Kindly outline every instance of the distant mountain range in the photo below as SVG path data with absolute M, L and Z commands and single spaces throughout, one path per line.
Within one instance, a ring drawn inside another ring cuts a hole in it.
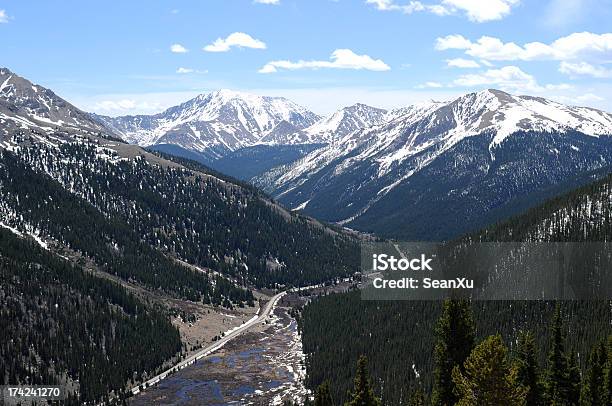
M 14 74 L 7 69 L 0 70 L 0 225 L 37 238 L 43 244 L 61 247 L 98 263 L 100 269 L 146 284 L 150 283 L 178 295 L 195 295 L 194 291 L 180 286 L 170 273 L 194 275 L 186 267 L 172 262 L 177 258 L 194 265 L 215 270 L 234 279 L 234 283 L 264 286 L 275 283 L 295 283 L 302 278 L 306 284 L 325 281 L 324 272 L 349 272 L 343 265 L 331 267 L 315 265 L 310 273 L 308 264 L 291 265 L 293 261 L 312 260 L 314 254 L 296 257 L 297 247 L 291 248 L 287 238 L 311 251 L 320 242 L 320 252 L 328 251 L 330 261 L 337 263 L 340 253 L 333 248 L 336 240 L 345 249 L 354 249 L 353 238 L 281 207 L 251 186 L 242 184 L 190 161 L 164 159 L 138 146 L 127 144 L 117 138 L 117 133 L 48 90 Z M 165 261 L 164 283 L 160 285 L 160 278 L 139 267 L 125 265 L 130 261 L 140 261 L 145 254 L 161 264 Z M 226 233 L 236 233 L 231 248 L 224 243 Z M 201 244 L 208 244 L 206 256 L 199 252 Z M 110 262 L 107 257 L 121 251 L 119 257 Z M 293 271 L 303 276 L 296 278 L 290 276 Z M 278 238 L 279 250 L 272 248 Z M 232 258 L 230 266 L 223 258 Z M 202 286 L 198 294 L 207 294 Z M 139 276 L 128 274 L 139 271 Z
M 260 143 L 289 144 L 297 143 L 291 136 L 318 121 L 320 117 L 303 107 L 284 98 L 276 97 L 265 97 L 223 89 L 207 94 L 203 94 L 182 104 L 155 115 L 146 115 L 126 116 L 113 118 L 95 115 L 95 118 L 129 142 L 143 146 L 150 146 L 158 144 L 171 144 L 178 145 L 186 149 L 198 152 L 212 160 L 217 159 L 233 151 Z M 305 139 L 300 139 L 299 143 L 304 143 Z
M 516 96 L 494 89 L 469 94 L 444 102 L 432 101 L 389 111 L 361 104 L 345 107 L 324 118 L 284 98 L 266 97 L 225 90 L 204 94 L 156 115 L 127 116 L 114 118 L 85 113 L 45 89 L 2 69 L 0 75 L 0 130 L 7 134 L 18 129 L 28 129 L 45 142 L 76 127 L 91 134 L 123 138 L 131 143 L 199 161 L 219 171 L 250 182 L 263 189 L 287 207 L 348 227 L 392 237 L 412 239 L 447 239 L 499 220 L 532 206 L 547 198 L 606 174 L 612 162 L 612 115 L 595 109 L 569 106 L 538 97 Z
M 327 144 L 357 130 L 386 122 L 396 115 L 402 114 L 404 109 L 390 111 L 365 105 L 360 103 L 340 109 L 327 117 L 321 117 L 305 108 L 284 98 L 278 97 L 265 97 L 223 89 L 207 94 L 202 94 L 193 99 L 155 115 L 144 115 L 113 117 L 92 114 L 93 119 L 119 135 L 128 142 L 146 147 L 153 147 L 159 145 L 175 145 L 198 154 L 204 162 L 214 165 L 214 161 L 241 149 L 260 145 L 277 146 L 319 144 Z
M 362 230 L 400 238 L 415 239 L 447 239 L 498 220 L 531 206 L 553 194 L 580 184 L 579 178 L 590 172 L 604 174 L 612 161 L 612 115 L 592 108 L 566 106 L 546 99 L 527 96 L 515 96 L 494 89 L 468 94 L 446 103 L 433 102 L 405 109 L 386 122 L 349 133 L 293 163 L 269 171 L 257 177 L 254 182 L 290 208 L 302 210 L 319 218 Z

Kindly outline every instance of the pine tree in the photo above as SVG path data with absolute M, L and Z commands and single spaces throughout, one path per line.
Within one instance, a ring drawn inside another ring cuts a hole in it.
M 518 383 L 517 370 L 511 367 L 508 357 L 508 351 L 502 340 L 500 334 L 487 338 L 475 348 L 465 362 L 463 373 L 457 365 L 453 370 L 453 380 L 455 384 L 455 391 L 459 399 L 456 406 L 522 406 L 526 405 L 526 399 L 527 389 Z
M 356 375 L 354 381 L 354 388 L 350 396 L 350 400 L 344 404 L 346 406 L 381 406 L 381 401 L 375 396 L 369 377 L 367 369 L 367 359 L 365 356 L 361 356 L 358 361 Z
M 474 324 L 469 302 L 462 300 L 446 300 L 443 307 L 442 313 L 437 323 L 435 331 L 436 335 L 436 343 L 434 349 L 434 383 L 432 397 L 432 406 L 452 406 L 459 400 L 454 392 L 454 385 L 452 377 L 452 371 L 457 365 L 461 371 L 464 362 L 471 352 L 474 345 Z
M 568 359 L 565 349 L 565 336 L 563 332 L 563 322 L 559 306 L 557 306 L 553 318 L 551 325 L 551 339 L 545 383 L 547 400 L 548 404 L 555 406 L 559 405 L 571 405 L 570 398 L 572 390 L 572 386 L 570 382 Z
M 408 404 L 408 406 L 425 406 L 426 403 L 424 391 L 419 387 L 413 391 L 410 397 Z
M 333 403 L 331 393 L 329 380 L 324 382 L 318 386 L 315 396 L 314 406 L 333 406 Z
M 568 360 L 568 398 L 569 404 L 574 405 L 578 405 L 580 401 L 581 385 L 581 371 L 578 365 L 576 353 L 572 350 Z
M 605 378 L 607 356 L 604 343 L 602 342 L 601 344 L 594 347 L 591 352 L 588 362 L 588 368 L 584 380 L 580 402 L 582 406 L 607 406 Z
M 518 382 L 527 389 L 526 401 L 528 406 L 539 406 L 544 404 L 542 383 L 537 358 L 537 353 L 535 339 L 531 332 L 526 332 L 520 331 L 518 339 L 515 367 L 517 371 L 517 376 Z

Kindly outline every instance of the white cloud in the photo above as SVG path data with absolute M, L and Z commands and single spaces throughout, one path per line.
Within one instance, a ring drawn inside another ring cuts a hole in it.
M 180 44 L 173 44 L 172 46 L 171 44 L 170 51 L 173 53 L 187 53 L 188 51 L 189 50 L 182 45 Z
M 476 74 L 466 74 L 461 76 L 453 82 L 457 85 L 469 87 L 487 85 L 520 85 L 522 86 L 529 83 L 535 83 L 534 77 L 524 72 L 519 68 L 515 66 L 507 66 L 500 69 L 490 69 L 484 72 Z
M 468 49 L 472 46 L 472 42 L 461 35 L 457 34 L 453 35 L 449 35 L 445 37 L 441 37 L 436 39 L 435 49 L 439 50 L 456 49 Z
M 480 66 L 476 61 L 467 59 L 460 58 L 456 58 L 454 59 L 450 59 L 446 60 L 447 64 L 448 67 L 465 68 L 479 68 Z
M 586 93 L 588 94 L 581 95 L 576 97 L 576 100 L 581 103 L 596 102 L 605 100 L 606 99 L 602 97 L 591 93 Z
M 8 23 L 9 19 L 9 17 L 4 9 L 0 9 L 0 23 Z
M 392 0 L 366 0 L 366 4 L 373 4 L 378 10 L 385 11 L 399 11 L 406 14 L 410 14 L 414 12 L 421 11 L 425 10 L 425 6 L 421 2 L 417 1 L 411 1 L 406 4 L 401 5 L 396 3 Z
M 72 97 L 68 95 L 67 100 L 85 111 L 114 116 L 133 114 L 156 114 L 170 107 L 177 105 L 198 95 L 200 91 L 196 90 L 192 91 L 166 92 L 138 93 L 110 94 L 105 94 L 86 96 L 81 95 Z M 177 80 L 176 75 L 172 75 L 175 81 Z
M 280 0 L 254 0 L 255 3 L 263 4 L 267 4 L 276 5 L 280 4 Z
M 385 11 L 398 11 L 407 14 L 423 11 L 427 11 L 437 15 L 442 16 L 453 14 L 465 14 L 471 21 L 478 22 L 483 22 L 501 19 L 510 13 L 513 6 L 520 2 L 517 0 L 488 0 L 484 1 L 478 0 L 443 0 L 437 4 L 425 4 L 419 1 L 411 1 L 399 4 L 392 0 L 366 0 L 366 4 L 373 4 L 378 10 Z
M 429 81 L 427 82 L 426 82 L 415 87 L 419 89 L 434 88 L 440 88 L 444 87 L 444 85 L 438 82 Z
M 554 100 L 561 103 L 565 104 L 583 106 L 588 106 L 601 109 L 610 111 L 610 106 L 605 103 L 606 99 L 600 96 L 593 93 L 588 93 L 584 94 L 572 94 L 550 95 L 549 97 Z
M 467 55 L 486 60 L 512 61 L 517 60 L 529 61 L 534 60 L 570 60 L 584 58 L 593 58 L 608 59 L 612 58 L 612 33 L 596 34 L 588 32 L 579 32 L 560 38 L 549 44 L 538 42 L 531 42 L 520 46 L 513 42 L 505 43 L 498 38 L 487 36 L 483 36 L 474 43 L 460 35 L 451 35 L 437 39 L 435 46 L 437 50 L 456 49 L 463 49 Z
M 309 61 L 302 60 L 295 62 L 284 60 L 270 61 L 259 70 L 259 73 L 272 73 L 276 72 L 280 69 L 291 70 L 328 68 L 339 69 L 347 69 L 379 71 L 386 71 L 391 69 L 386 63 L 379 59 L 374 59 L 367 55 L 361 55 L 355 54 L 351 49 L 337 49 L 331 54 L 330 61 L 311 60 Z
M 505 90 L 514 91 L 540 92 L 554 90 L 566 90 L 572 87 L 566 84 L 555 84 L 539 85 L 533 76 L 523 71 L 518 66 L 506 66 L 499 69 L 492 69 L 476 74 L 465 74 L 456 79 L 453 84 L 457 86 L 468 87 L 491 86 L 495 86 Z
M 208 71 L 206 70 L 198 70 L 190 68 L 183 67 L 179 67 L 176 71 L 176 73 L 181 74 L 199 73 L 201 74 L 208 73 Z
M 501 19 L 511 13 L 511 8 L 520 2 L 517 0 L 488 0 L 484 1 L 478 0 L 442 0 L 442 4 L 448 8 L 452 12 L 464 12 L 471 21 L 478 22 L 483 22 Z
M 219 38 L 211 44 L 204 47 L 203 50 L 209 52 L 227 52 L 233 47 L 240 47 L 256 49 L 266 49 L 266 44 L 260 40 L 256 39 L 245 33 L 239 32 L 234 32 L 226 37 L 225 39 Z
M 427 10 L 439 16 L 445 16 L 451 14 L 451 10 L 448 8 L 442 5 L 429 5 L 428 7 L 427 5 Z
M 559 71 L 565 74 L 572 75 L 582 75 L 591 76 L 597 78 L 608 78 L 612 77 L 612 69 L 607 69 L 601 66 L 595 66 L 590 64 L 586 62 L 582 62 L 574 63 L 564 61 L 560 64 Z

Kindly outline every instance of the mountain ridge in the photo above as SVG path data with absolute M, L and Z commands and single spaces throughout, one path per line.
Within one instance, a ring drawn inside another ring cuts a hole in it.
M 82 256 L 102 262 L 101 267 L 112 269 L 114 273 L 138 280 L 124 264 L 127 260 L 140 261 L 143 252 L 151 252 L 171 262 L 175 258 L 206 268 L 222 270 L 221 274 L 234 277 L 241 272 L 238 285 L 264 286 L 276 282 L 295 283 L 302 278 L 305 283 L 318 282 L 326 278 L 317 266 L 309 277 L 308 264 L 298 264 L 302 259 L 288 256 L 286 240 L 275 254 L 270 241 L 268 251 L 254 242 L 269 232 L 268 240 L 274 241 L 277 235 L 296 233 L 301 238 L 287 237 L 299 245 L 306 240 L 332 240 L 328 252 L 330 261 L 337 262 L 333 246 L 337 243 L 351 250 L 355 241 L 350 237 L 339 233 L 314 220 L 288 211 L 257 190 L 195 163 L 153 154 L 139 147 L 107 138 L 101 132 L 109 129 L 96 123 L 81 127 L 79 123 L 56 126 L 41 129 L 33 121 L 29 127 L 0 125 L 0 167 L 14 170 L 14 177 L 2 172 L 0 178 L 0 222 L 15 229 L 35 235 L 43 241 L 82 252 Z M 32 87 L 32 83 L 20 77 L 15 85 L 12 74 L 5 70 L 0 103 L 21 114 L 16 119 L 25 120 L 30 110 L 23 110 L 9 98 L 8 85 L 15 89 Z M 75 222 L 69 229 L 59 228 L 62 207 L 53 203 L 52 194 L 72 204 L 73 211 L 80 211 L 69 219 Z M 29 176 L 50 192 L 48 196 L 36 196 L 36 189 L 20 188 L 13 181 L 18 176 L 24 179 Z M 55 105 L 65 107 L 71 116 L 81 111 L 39 85 L 34 94 L 53 95 Z M 160 278 L 140 272 L 138 276 L 141 282 L 154 286 Z M 232 239 L 234 246 L 218 245 L 232 229 L 238 230 Z M 105 263 L 101 260 L 117 250 L 121 251 L 124 258 Z M 197 243 L 206 240 L 209 245 L 207 256 L 198 254 Z M 167 283 L 168 290 L 181 295 L 189 289 L 178 284 L 176 288 Z M 94 233 L 84 218 L 99 223 Z M 350 272 L 348 267 L 339 266 L 328 270 Z M 166 264 L 166 268 L 176 268 L 176 275 L 184 273 L 184 269 Z M 292 279 L 288 274 L 299 271 L 301 276 Z M 141 216 L 158 210 L 154 218 Z M 269 265 L 275 260 L 282 262 L 282 267 Z M 83 236 L 75 235 L 75 230 L 83 230 Z M 56 216 L 56 222 L 49 222 L 50 215 Z M 58 109 L 45 109 L 47 115 Z M 27 100 L 16 99 L 28 107 Z M 36 100 L 34 107 L 45 104 Z M 35 208 L 23 209 L 33 203 Z M 198 296 L 188 292 L 190 298 Z M 180 234 L 175 229 L 185 229 Z
M 154 115 L 144 115 L 113 117 L 94 115 L 96 119 L 118 132 L 126 141 L 143 146 L 149 146 L 157 144 L 173 144 L 202 153 L 207 153 L 211 158 L 216 159 L 232 151 L 258 143 L 261 139 L 275 130 L 281 137 L 307 127 L 319 119 L 317 115 L 305 108 L 282 97 L 274 97 L 262 96 L 225 89 L 221 89 L 207 94 L 201 94 L 185 102 Z M 288 128 L 278 127 L 285 122 Z
M 370 232 L 381 231 L 380 227 L 368 227 L 369 223 L 378 223 L 382 217 L 395 218 L 402 217 L 406 201 L 440 199 L 453 207 L 448 196 L 459 193 L 455 199 L 466 200 L 486 192 L 483 182 L 490 186 L 502 178 L 513 185 L 507 190 L 498 190 L 504 195 L 519 192 L 530 178 L 534 188 L 542 188 L 544 179 L 553 184 L 560 181 L 559 174 L 574 176 L 583 171 L 595 170 L 610 163 L 610 136 L 612 132 L 612 115 L 595 109 L 566 106 L 546 99 L 527 96 L 515 96 L 496 90 L 486 90 L 462 96 L 449 102 L 434 102 L 424 105 L 417 111 L 408 111 L 385 123 L 348 134 L 335 143 L 314 151 L 294 163 L 270 171 L 254 179 L 256 185 L 263 188 L 284 204 L 293 209 L 298 208 L 323 219 Z M 395 191 L 415 182 L 421 185 L 407 195 Z M 446 184 L 449 189 L 436 189 L 435 196 L 428 198 L 426 191 L 436 187 L 433 179 L 440 184 Z M 490 195 L 487 202 L 477 202 L 484 210 L 497 199 Z M 426 182 L 425 173 L 435 177 Z M 422 217 L 427 209 L 421 205 Z M 516 174 L 508 171 L 515 166 Z M 381 212 L 383 204 L 388 208 Z
M 116 135 L 102 124 L 91 118 L 90 114 L 81 110 L 60 97 L 51 90 L 36 84 L 14 73 L 7 68 L 0 68 L 0 136 L 5 138 L 12 132 L 25 129 L 38 136 L 40 140 L 44 140 L 49 134 L 60 131 L 64 133 L 68 130 L 76 130 L 93 134 L 99 134 L 106 137 L 116 138 Z

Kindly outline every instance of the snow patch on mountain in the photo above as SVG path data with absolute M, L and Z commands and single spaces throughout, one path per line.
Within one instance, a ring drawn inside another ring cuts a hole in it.
M 220 155 L 225 151 L 234 151 L 240 148 L 266 142 L 266 135 L 273 134 L 273 143 L 282 143 L 285 136 L 299 131 L 316 122 L 320 117 L 303 107 L 285 98 L 260 96 L 243 92 L 222 89 L 208 94 L 202 94 L 186 102 L 155 115 L 126 116 L 114 118 L 102 116 L 95 116 L 100 120 L 120 133 L 126 141 L 144 146 L 166 143 L 179 145 L 185 148 L 198 151 L 212 150 L 214 155 Z
M 318 142 L 333 142 L 348 134 L 358 130 L 380 124 L 387 121 L 387 111 L 383 109 L 373 107 L 359 103 L 354 105 L 343 108 L 324 118 L 308 128 L 304 131 L 310 140 L 315 140 Z
M 329 145 L 314 151 L 280 171 L 260 177 L 255 183 L 281 198 L 288 194 L 301 194 L 301 186 L 325 169 L 326 177 L 336 177 L 368 167 L 374 167 L 375 178 L 384 179 L 382 185 L 368 203 L 363 203 L 359 215 L 401 183 L 433 162 L 451 148 L 466 138 L 482 134 L 491 134 L 489 148 L 491 160 L 495 160 L 495 150 L 509 137 L 520 131 L 548 132 L 560 134 L 576 131 L 595 137 L 612 134 L 612 115 L 599 110 L 583 107 L 568 106 L 542 98 L 527 96 L 514 96 L 501 91 L 490 89 L 475 93 L 471 93 L 449 101 L 424 103 L 385 113 L 378 123 L 336 137 Z M 396 172 L 398 167 L 406 160 L 418 156 L 413 167 Z M 331 128 L 338 123 L 338 116 L 332 116 L 326 123 Z M 312 192 L 305 193 L 299 203 L 312 200 Z M 386 176 L 393 172 L 393 176 Z
M 108 129 L 95 120 L 91 118 L 89 114 L 82 111 L 59 97 L 49 89 L 36 85 L 5 68 L 0 68 L 0 125 L 0 137 L 6 137 L 18 130 L 31 130 L 47 134 L 59 131 L 63 132 L 76 131 L 81 132 L 85 131 L 109 133 Z

